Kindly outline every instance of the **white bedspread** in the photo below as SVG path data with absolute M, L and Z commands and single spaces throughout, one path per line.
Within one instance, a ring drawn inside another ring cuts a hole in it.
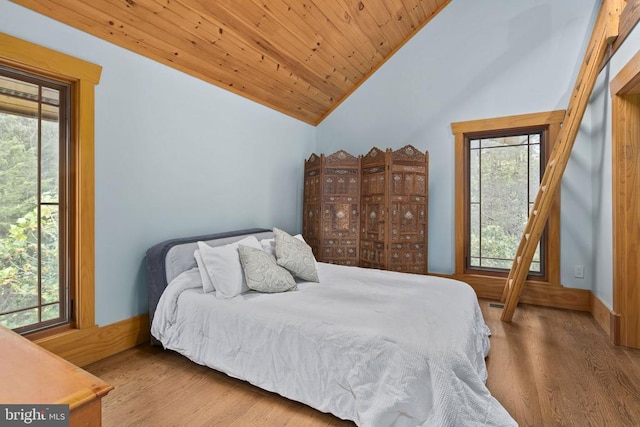
M 167 348 L 179 352 L 192 360 L 286 397 L 364 426 L 503 426 L 516 424 L 503 407 L 490 394 L 484 383 L 487 375 L 484 358 L 489 350 L 489 331 L 482 317 L 474 291 L 466 284 L 448 279 L 318 263 L 320 284 L 300 283 L 299 291 L 276 294 L 248 293 L 230 300 L 218 300 L 214 294 L 203 294 L 198 268 L 183 272 L 168 286 L 159 302 L 151 332 Z

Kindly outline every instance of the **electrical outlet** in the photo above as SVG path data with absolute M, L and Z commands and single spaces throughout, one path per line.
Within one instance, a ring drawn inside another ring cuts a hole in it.
M 574 277 L 577 278 L 584 278 L 584 266 L 582 265 L 575 265 L 574 268 Z

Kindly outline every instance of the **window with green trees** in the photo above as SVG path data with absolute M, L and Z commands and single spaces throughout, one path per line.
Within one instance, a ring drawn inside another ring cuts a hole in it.
M 536 196 L 544 166 L 544 129 L 523 132 L 467 137 L 466 146 L 468 153 L 467 171 L 469 191 L 467 195 L 468 213 L 468 241 L 466 261 L 467 269 L 504 272 L 510 269 L 518 247 L 520 239 Z M 530 268 L 530 275 L 540 275 L 544 274 L 544 249 L 545 240 L 543 235 Z
M 68 175 L 67 171 L 69 146 L 68 131 L 70 88 L 68 84 L 3 66 L 0 70 L 0 196 L 2 200 L 0 207 L 0 324 L 20 332 L 28 332 L 69 321 L 68 252 Z
M 455 275 L 495 293 L 499 287 L 504 285 L 503 278 L 511 267 L 546 164 L 559 134 L 565 114 L 564 110 L 543 112 L 451 123 L 455 142 Z M 527 283 L 541 285 L 560 285 L 560 199 L 558 195 L 553 202 L 547 226 L 531 267 Z

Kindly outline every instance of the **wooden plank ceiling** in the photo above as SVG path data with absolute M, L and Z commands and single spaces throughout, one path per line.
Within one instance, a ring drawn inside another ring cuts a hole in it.
M 16 3 L 86 32 L 304 121 L 316 125 L 447 4 L 450 0 L 137 0 L 11 0 Z

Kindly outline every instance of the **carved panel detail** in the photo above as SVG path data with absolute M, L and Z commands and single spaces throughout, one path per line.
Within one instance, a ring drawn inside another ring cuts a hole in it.
M 423 153 L 410 144 L 395 151 L 388 149 L 384 151 L 374 147 L 365 156 L 355 157 L 342 150 L 328 156 L 312 154 L 305 164 L 304 206 L 303 234 L 313 249 L 319 261 L 423 274 L 427 272 L 428 168 L 428 153 Z
M 305 163 L 305 179 L 303 205 L 303 234 L 305 239 L 312 248 L 318 261 L 348 265 L 358 265 L 358 248 L 360 184 L 360 159 L 342 150 L 341 150 L 329 156 L 312 154 L 310 158 Z M 318 160 L 311 162 L 314 157 Z M 312 215 L 308 216 L 309 211 Z

